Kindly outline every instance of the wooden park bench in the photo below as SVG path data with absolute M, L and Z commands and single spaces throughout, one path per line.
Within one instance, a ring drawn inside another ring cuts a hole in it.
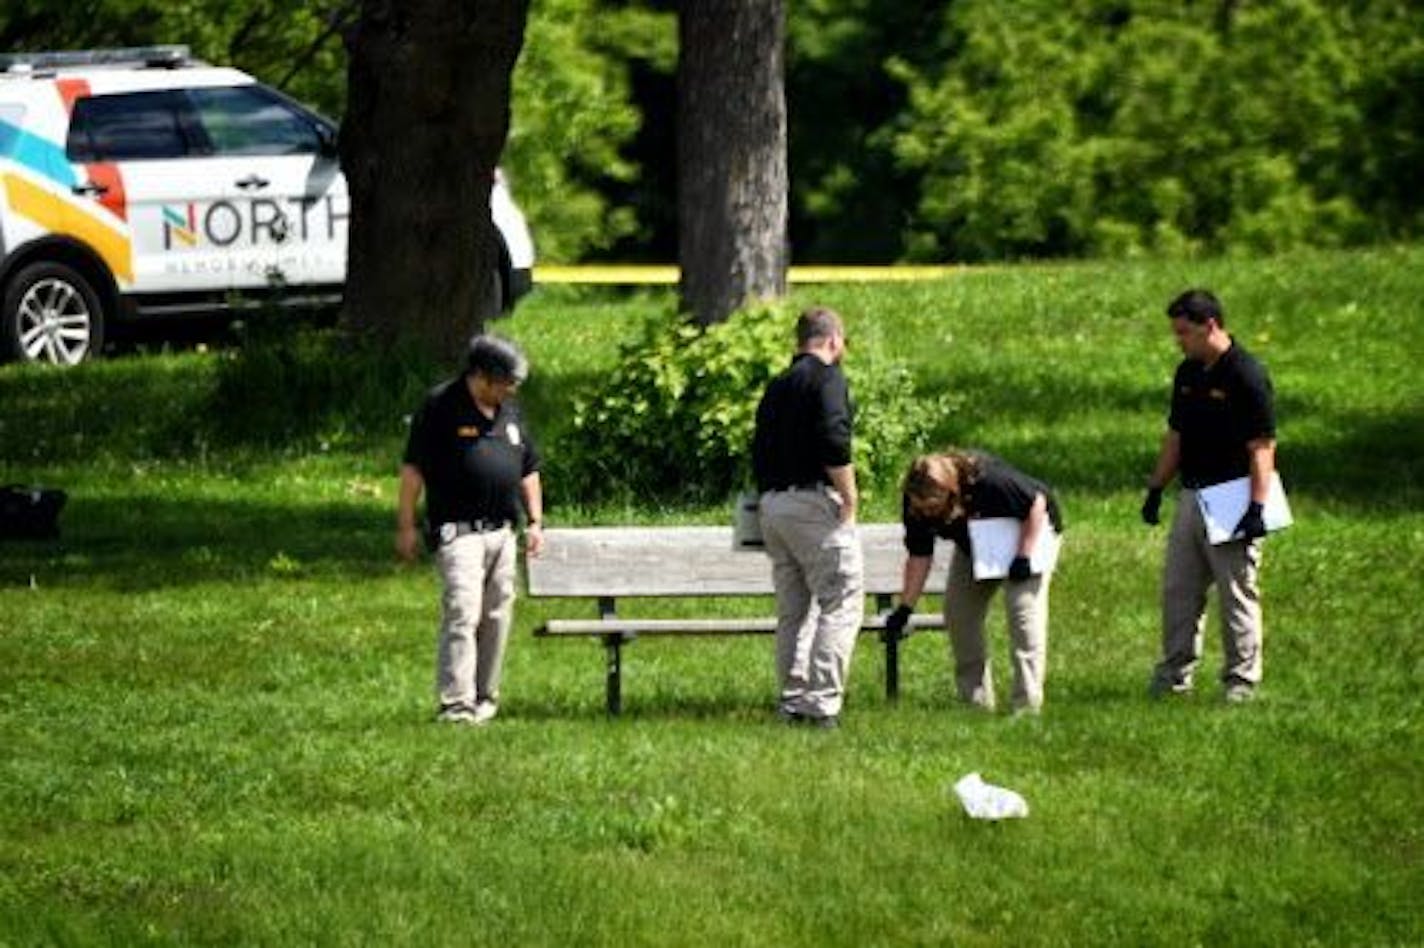
M 621 712 L 622 646 L 641 636 L 690 636 L 774 634 L 776 617 L 671 619 L 622 617 L 617 612 L 620 598 L 772 596 L 771 562 L 762 551 L 734 550 L 731 527 L 597 527 L 547 529 L 543 556 L 528 561 L 529 596 L 595 600 L 597 617 L 551 619 L 534 632 L 542 638 L 600 637 L 606 647 L 606 688 L 608 712 L 615 715 Z M 875 608 L 867 610 L 861 633 L 879 632 L 886 651 L 885 675 L 887 699 L 896 700 L 899 689 L 899 636 L 887 635 L 884 621 L 901 586 L 904 551 L 900 524 L 864 524 L 859 527 L 864 553 L 865 593 L 875 597 Z M 945 582 L 946 544 L 940 544 L 927 589 L 942 589 Z M 943 628 L 942 614 L 914 614 L 908 629 Z

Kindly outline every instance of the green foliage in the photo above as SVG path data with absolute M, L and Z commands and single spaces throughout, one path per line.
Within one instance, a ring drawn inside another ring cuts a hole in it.
M 636 180 L 640 170 L 621 153 L 638 130 L 641 114 L 631 99 L 628 69 L 633 58 L 667 63 L 675 58 L 675 30 L 671 17 L 634 7 L 611 10 L 597 0 L 551 0 L 532 5 L 525 45 L 515 71 L 511 133 L 502 161 L 535 233 L 540 259 L 567 263 L 635 232 L 638 225 L 631 208 L 612 206 L 606 194 L 611 186 Z
M 1388 5 L 1363 5 L 1361 15 L 1315 0 L 1232 6 L 1226 15 L 1211 6 L 1122 3 L 1107 12 L 1098 2 L 1001 4 L 970 0 L 949 6 L 945 15 L 943 64 L 923 67 L 892 60 L 890 72 L 910 89 L 910 109 L 900 117 L 894 146 L 901 163 L 920 174 L 922 193 L 907 238 L 911 256 L 924 259 L 987 259 L 1020 256 L 1171 254 L 1225 250 L 1258 253 L 1307 244 L 1336 245 L 1418 233 L 1418 199 L 1379 215 L 1357 153 L 1366 136 L 1368 92 L 1380 69 L 1372 55 L 1403 22 L 1385 28 L 1370 18 Z M 1393 116 L 1392 132 L 1417 154 L 1420 133 Z M 1391 56 L 1389 69 L 1417 69 L 1419 48 Z M 1418 102 L 1417 87 L 1403 101 Z
M 706 329 L 665 315 L 646 321 L 639 337 L 620 348 L 617 362 L 598 385 L 574 399 L 574 426 L 577 436 L 569 462 L 574 469 L 590 472 L 586 483 L 658 496 L 681 491 L 698 497 L 722 494 L 747 479 L 746 460 L 759 393 L 786 361 L 789 317 L 778 307 L 753 307 L 737 312 L 728 321 Z
M 905 216 L 917 196 L 917 173 L 896 163 L 893 148 L 892 122 L 908 105 L 907 89 L 884 74 L 884 63 L 894 55 L 918 63 L 922 55 L 937 55 L 932 41 L 942 3 L 873 0 L 804 0 L 787 5 L 787 51 L 786 76 L 793 250 L 796 263 L 861 263 L 892 260 L 901 256 Z
M 727 321 L 705 329 L 688 322 L 660 317 L 648 321 L 637 339 L 621 348 L 617 363 L 600 384 L 575 399 L 573 452 L 562 462 L 583 473 L 580 482 L 596 488 L 643 497 L 717 498 L 750 481 L 749 453 L 757 404 L 767 383 L 788 364 L 794 315 L 786 305 L 759 305 L 737 312 Z M 917 398 L 911 372 L 905 363 L 877 354 L 879 347 L 867 342 L 865 359 L 847 358 L 846 371 L 856 409 L 854 455 L 866 492 L 892 481 L 945 409 L 944 400 Z
M 931 440 L 935 432 L 950 426 L 965 404 L 964 392 L 926 392 L 911 361 L 898 353 L 889 338 L 894 328 L 878 315 L 847 320 L 852 349 L 844 364 L 855 407 L 854 461 L 865 500 L 899 502 L 900 483 L 912 457 L 937 447 Z M 874 307 L 866 307 L 867 312 L 875 313 Z
M 1298 246 L 1348 246 L 1424 235 L 1424 190 L 1415 185 L 1424 159 L 1424 14 L 1418 4 L 1387 0 L 1169 4 L 1154 0 L 1026 0 L 1011 4 L 984 1 L 808 0 L 786 7 L 793 255 L 798 262 L 855 262 L 1271 252 Z M 616 248 L 644 258 L 670 258 L 677 246 L 671 222 L 673 135 L 644 121 L 675 123 L 676 15 L 670 4 L 637 0 L 549 0 L 530 6 L 525 45 L 514 74 L 511 135 L 502 163 L 533 226 L 542 261 L 572 262 Z M 268 0 L 90 0 L 80 3 L 10 0 L 0 21 L 0 49 L 187 43 L 202 58 L 243 68 L 336 118 L 344 113 L 346 61 L 339 28 L 359 12 L 348 0 L 289 5 Z

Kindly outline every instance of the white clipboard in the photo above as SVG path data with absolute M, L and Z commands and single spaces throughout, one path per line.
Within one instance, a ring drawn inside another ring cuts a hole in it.
M 1197 500 L 1206 528 L 1208 542 L 1213 545 L 1219 545 L 1233 540 L 1233 532 L 1250 503 L 1250 477 L 1242 477 L 1197 490 Z M 1278 472 L 1272 471 L 1266 501 L 1263 507 L 1262 518 L 1268 533 L 1291 526 L 1293 519 Z
M 975 580 L 1001 579 L 1007 577 L 1011 563 L 1017 555 L 1023 521 L 1016 518 L 997 518 L 969 519 L 968 524 L 973 573 Z M 1030 557 L 1031 570 L 1034 575 L 1050 574 L 1056 565 L 1061 545 L 1061 536 L 1050 523 L 1045 521 Z

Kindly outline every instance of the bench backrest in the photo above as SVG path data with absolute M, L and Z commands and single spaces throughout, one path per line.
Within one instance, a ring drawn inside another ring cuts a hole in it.
M 532 596 L 563 597 L 603 597 L 749 595 L 773 593 L 770 559 L 760 551 L 733 551 L 731 527 L 592 527 L 548 529 L 545 533 L 545 550 L 541 557 L 527 560 L 529 591 Z M 901 524 L 860 524 L 859 531 L 865 556 L 865 590 L 867 594 L 892 594 L 900 591 L 905 554 Z M 940 591 L 944 587 L 948 544 L 939 542 L 927 590 Z

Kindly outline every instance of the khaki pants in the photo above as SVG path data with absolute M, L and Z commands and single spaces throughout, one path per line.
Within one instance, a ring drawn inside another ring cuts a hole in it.
M 839 502 L 829 490 L 768 491 L 760 500 L 760 519 L 766 550 L 771 559 L 777 606 L 776 662 L 780 691 L 780 708 L 785 712 L 820 718 L 840 715 L 850 662 L 864 615 L 863 554 L 857 530 L 839 522 Z
M 1215 546 L 1209 545 L 1195 490 L 1181 490 L 1166 550 L 1162 592 L 1162 659 L 1155 671 L 1154 687 L 1160 690 L 1189 691 L 1201 656 L 1207 589 L 1214 584 L 1219 598 L 1224 662 L 1221 678 L 1225 686 L 1255 687 L 1262 677 L 1262 619 L 1258 583 L 1262 552 L 1261 540 L 1236 540 Z
M 1037 712 L 1043 704 L 1051 573 L 1020 581 L 1003 579 L 978 581 L 973 578 L 971 557 L 955 546 L 951 552 L 945 596 L 945 615 L 958 694 L 962 700 L 986 709 L 993 709 L 996 704 L 985 634 L 985 622 L 990 601 L 997 590 L 1003 589 L 1011 651 L 1013 678 L 1011 699 L 1014 708 Z
M 514 532 L 508 527 L 496 532 L 466 534 L 438 548 L 434 560 L 443 582 L 442 615 L 436 658 L 436 691 L 441 707 L 460 704 L 472 706 L 479 700 L 497 701 L 505 647 L 512 622 L 516 552 Z

